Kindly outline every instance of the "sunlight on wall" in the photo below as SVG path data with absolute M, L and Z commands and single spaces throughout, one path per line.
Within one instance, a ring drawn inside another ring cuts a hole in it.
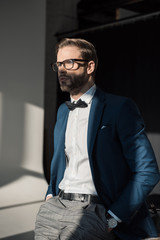
M 2 149 L 2 116 L 3 118 L 2 114 L 3 110 L 2 108 L 3 104 L 2 99 L 2 94 L 0 91 L 0 158 L 1 160 L 1 156 L 2 152 L 1 153 Z
M 160 134 L 158 133 L 147 133 L 147 135 L 152 145 L 157 161 L 159 168 L 160 171 Z M 154 193 L 156 194 L 160 194 L 160 181 L 155 187 L 152 192 L 154 195 Z
M 157 159 L 157 161 L 159 165 L 160 168 L 160 134 L 158 133 L 147 133 L 147 135 L 151 143 Z
M 42 173 L 43 172 L 42 167 L 43 146 L 43 126 L 44 110 L 41 108 L 31 104 L 27 103 L 24 106 L 24 133 L 24 146 L 22 160 L 22 167 L 26 169 Z

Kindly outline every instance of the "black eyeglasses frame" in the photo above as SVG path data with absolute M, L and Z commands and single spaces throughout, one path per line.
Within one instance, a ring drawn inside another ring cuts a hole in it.
M 73 68 L 74 64 L 74 62 L 79 62 L 77 61 L 82 62 L 89 62 L 89 60 L 79 59 L 67 59 L 61 62 L 51 63 L 51 67 L 54 72 L 57 72 L 59 67 L 62 65 L 63 65 L 63 67 L 67 70 L 71 70 Z M 66 68 L 65 66 L 65 62 L 71 60 L 72 62 L 72 67 L 70 68 Z

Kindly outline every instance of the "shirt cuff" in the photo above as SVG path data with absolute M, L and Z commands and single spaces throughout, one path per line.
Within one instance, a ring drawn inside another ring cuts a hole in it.
M 111 210 L 108 210 L 108 213 L 120 223 L 121 222 L 123 221 L 117 217 Z
M 47 199 L 48 196 L 52 196 L 53 198 L 53 195 L 52 194 L 48 194 L 46 197 Z

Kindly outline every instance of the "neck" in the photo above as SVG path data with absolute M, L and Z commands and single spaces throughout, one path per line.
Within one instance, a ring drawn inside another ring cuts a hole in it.
M 82 95 L 90 89 L 94 84 L 94 82 L 88 82 L 87 84 L 80 88 L 72 91 L 70 92 L 70 96 L 75 100 L 79 99 Z

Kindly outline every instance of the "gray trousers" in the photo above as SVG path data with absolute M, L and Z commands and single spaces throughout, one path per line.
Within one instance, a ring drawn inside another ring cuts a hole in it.
M 63 200 L 57 196 L 52 198 L 51 198 L 43 204 L 41 206 L 39 211 L 37 215 L 35 227 L 35 240 L 85 240 L 114 240 L 115 238 L 112 232 L 108 233 L 107 228 L 107 222 L 105 216 L 106 209 L 100 204 L 84 202 L 75 201 Z

